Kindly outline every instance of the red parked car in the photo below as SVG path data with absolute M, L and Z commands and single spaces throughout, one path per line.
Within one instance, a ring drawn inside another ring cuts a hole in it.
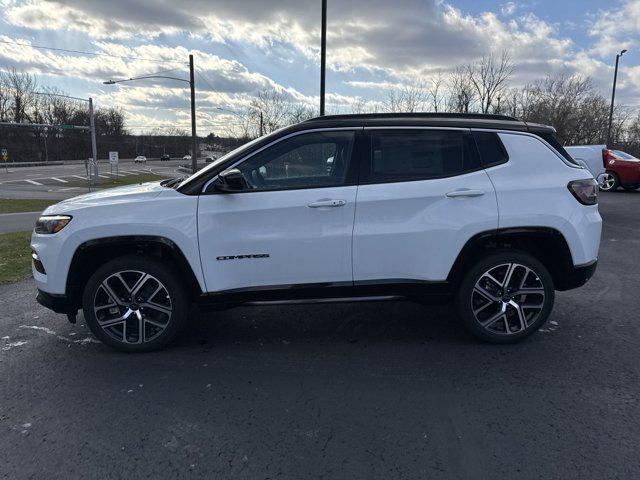
M 613 150 L 603 149 L 602 154 L 605 171 L 605 177 L 601 185 L 601 190 L 608 191 L 614 191 L 620 186 L 627 190 L 634 190 L 640 187 L 640 159 L 619 150 Z

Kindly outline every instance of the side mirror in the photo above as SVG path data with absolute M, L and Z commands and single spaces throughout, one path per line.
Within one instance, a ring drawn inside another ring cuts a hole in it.
M 598 175 L 596 179 L 597 182 L 599 187 L 602 188 L 606 180 L 608 180 L 609 176 L 609 175 L 605 173 L 602 173 Z
M 222 192 L 235 192 L 242 191 L 247 189 L 247 183 L 242 173 L 238 169 L 234 168 L 221 172 L 218 176 L 217 180 L 213 182 L 215 190 Z

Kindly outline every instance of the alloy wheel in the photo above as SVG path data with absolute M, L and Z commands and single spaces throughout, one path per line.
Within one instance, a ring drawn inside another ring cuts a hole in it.
M 605 173 L 603 177 L 602 178 L 601 190 L 608 191 L 612 189 L 615 185 L 615 179 L 613 175 L 609 173 Z
M 493 334 L 504 335 L 517 334 L 524 331 L 538 319 L 544 307 L 545 301 L 545 293 L 544 286 L 538 274 L 529 267 L 518 263 L 505 263 L 493 267 L 482 274 L 475 284 L 471 297 L 471 307 L 476 320 L 484 329 Z
M 167 287 L 155 277 L 142 271 L 126 270 L 112 274 L 100 283 L 94 296 L 93 307 L 96 319 L 99 326 L 104 332 L 117 341 L 128 344 L 140 344 L 149 342 L 158 337 L 169 325 L 171 318 L 173 305 Z

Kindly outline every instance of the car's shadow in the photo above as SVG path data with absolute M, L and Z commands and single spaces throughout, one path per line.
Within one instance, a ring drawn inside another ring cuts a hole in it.
M 178 345 L 196 344 L 205 347 L 256 343 L 260 345 L 300 343 L 320 343 L 324 344 L 397 342 L 402 343 L 422 343 L 434 340 L 442 342 L 465 343 L 475 342 L 458 321 L 450 305 L 422 305 L 410 302 L 390 302 L 319 304 L 282 306 L 240 307 L 223 311 L 207 311 L 192 315 L 189 325 L 176 341 Z

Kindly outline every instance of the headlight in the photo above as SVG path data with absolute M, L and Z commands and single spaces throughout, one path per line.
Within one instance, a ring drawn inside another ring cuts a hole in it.
M 48 215 L 44 216 L 41 216 L 37 221 L 35 225 L 35 232 L 39 234 L 54 234 L 58 232 L 63 228 L 71 221 L 72 217 L 65 215 Z

